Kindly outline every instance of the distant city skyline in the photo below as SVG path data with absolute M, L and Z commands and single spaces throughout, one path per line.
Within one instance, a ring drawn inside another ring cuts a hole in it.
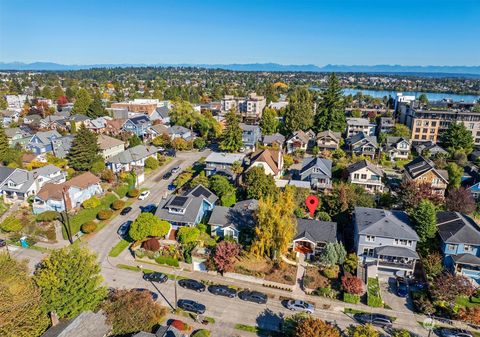
M 395 64 L 402 65 L 454 65 L 471 66 L 480 65 L 480 25 L 476 22 L 480 16 L 480 1 L 466 0 L 382 1 L 378 0 L 272 1 L 231 1 L 209 0 L 202 1 L 162 0 L 112 1 L 74 0 L 68 1 L 0 0 L 0 62 L 53 62 L 65 64 L 180 64 L 243 64 L 247 63 L 312 64 L 319 66 L 330 64 L 361 65 Z

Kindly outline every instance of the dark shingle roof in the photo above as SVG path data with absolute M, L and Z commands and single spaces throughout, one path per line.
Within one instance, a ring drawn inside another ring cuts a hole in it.
M 437 225 L 439 234 L 443 242 L 454 244 L 465 244 L 480 245 L 480 229 L 473 219 L 464 214 L 456 212 L 437 212 Z
M 383 171 L 368 161 L 366 160 L 362 160 L 360 161 L 355 163 L 348 166 L 347 169 L 348 172 L 351 173 L 355 172 L 361 169 L 366 167 L 376 174 L 380 176 L 383 176 Z
M 337 222 L 331 222 L 323 221 L 308 219 L 297 219 L 297 233 L 293 240 L 298 240 L 304 238 L 314 242 L 337 242 Z
M 212 192 L 208 189 L 203 186 L 204 185 L 199 184 L 193 189 L 185 195 L 187 196 L 191 195 L 195 197 L 202 197 L 206 199 L 207 201 L 213 205 L 218 199 L 218 197 Z
M 355 222 L 358 228 L 358 233 L 364 235 L 369 235 L 389 238 L 415 240 L 418 241 L 418 236 L 414 229 L 411 227 L 411 223 L 408 216 L 404 211 L 389 210 L 361 207 L 355 207 L 354 213 L 355 217 Z
M 437 170 L 434 163 L 432 161 L 421 156 L 419 156 L 404 166 L 405 171 L 414 179 L 424 174 L 429 171 L 433 170 L 440 177 L 446 181 L 444 182 L 448 182 L 448 173 L 444 170 Z
M 304 172 L 310 169 L 310 168 L 315 167 L 321 170 L 323 174 L 329 177 L 333 176 L 332 175 L 332 161 L 324 158 L 311 157 L 304 159 L 304 160 L 302 164 L 301 172 Z
M 254 227 L 255 223 L 253 214 L 253 210 L 237 208 L 233 208 L 221 206 L 216 206 L 213 210 L 210 218 L 208 224 L 222 227 L 231 226 L 239 230 L 243 228 L 250 228 Z
M 362 132 L 360 132 L 351 137 L 346 139 L 346 143 L 349 145 L 354 145 L 359 142 L 365 140 L 369 142 L 370 144 L 376 148 L 378 148 L 377 138 L 374 136 L 369 136 Z
M 455 263 L 480 266 L 480 258 L 474 255 L 467 253 L 461 253 L 463 254 L 452 255 L 452 259 L 453 259 Z

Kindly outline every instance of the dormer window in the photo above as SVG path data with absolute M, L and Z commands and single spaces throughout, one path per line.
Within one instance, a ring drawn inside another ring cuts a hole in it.
M 170 208 L 172 207 L 168 208 L 169 213 L 174 214 L 179 214 L 184 215 L 185 213 L 185 209 L 177 208 Z

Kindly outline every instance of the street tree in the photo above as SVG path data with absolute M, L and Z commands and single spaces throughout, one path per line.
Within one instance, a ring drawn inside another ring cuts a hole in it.
M 461 185 L 461 181 L 463 174 L 463 168 L 456 164 L 456 163 L 453 162 L 448 164 L 447 168 L 448 172 L 448 178 L 449 182 L 448 187 L 451 188 L 456 188 L 458 189 Z
M 464 296 L 468 297 L 474 294 L 475 290 L 472 284 L 467 277 L 457 274 L 453 274 L 448 272 L 444 272 L 444 273 L 435 278 L 429 285 L 429 290 L 431 294 L 433 299 L 439 301 L 444 301 L 448 303 L 453 306 L 458 296 Z
M 344 109 L 344 100 L 340 83 L 335 73 L 332 73 L 327 80 L 327 88 L 321 93 L 315 118 L 315 127 L 317 131 L 323 131 L 328 130 L 342 132 L 346 129 L 346 119 Z
M 143 240 L 151 236 L 156 237 L 160 237 L 165 236 L 168 232 L 170 228 L 170 224 L 166 221 L 160 219 L 151 213 L 149 212 L 144 212 L 139 215 L 132 224 L 129 231 L 129 236 L 134 240 L 138 241 Z
M 242 138 L 242 130 L 239 124 L 239 119 L 235 109 L 232 108 L 226 115 L 226 126 L 221 137 L 220 148 L 222 151 L 235 152 L 239 151 L 243 145 Z
M 72 145 L 67 156 L 69 166 L 76 170 L 81 171 L 86 171 L 90 170 L 95 162 L 100 159 L 99 154 L 100 150 L 97 138 L 97 135 L 89 130 L 82 124 L 74 139 L 73 140 Z
M 43 260 L 41 264 L 37 269 L 33 277 L 36 284 L 40 288 L 45 310 L 48 312 L 54 311 L 60 318 L 72 318 L 85 311 L 96 309 L 102 300 L 106 297 L 107 289 L 102 285 L 103 279 L 100 273 L 101 270 L 95 255 L 90 252 L 87 248 L 76 246 L 70 246 L 59 250 L 54 250 L 48 257 Z
M 295 337 L 340 337 L 341 335 L 339 330 L 330 324 L 325 322 L 322 320 L 310 316 L 298 322 L 295 332 Z

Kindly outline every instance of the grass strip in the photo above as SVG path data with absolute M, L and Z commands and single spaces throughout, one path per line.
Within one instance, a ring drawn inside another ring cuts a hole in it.
M 122 239 L 113 247 L 109 253 L 109 256 L 112 257 L 117 257 L 129 246 L 130 242 L 124 239 Z

